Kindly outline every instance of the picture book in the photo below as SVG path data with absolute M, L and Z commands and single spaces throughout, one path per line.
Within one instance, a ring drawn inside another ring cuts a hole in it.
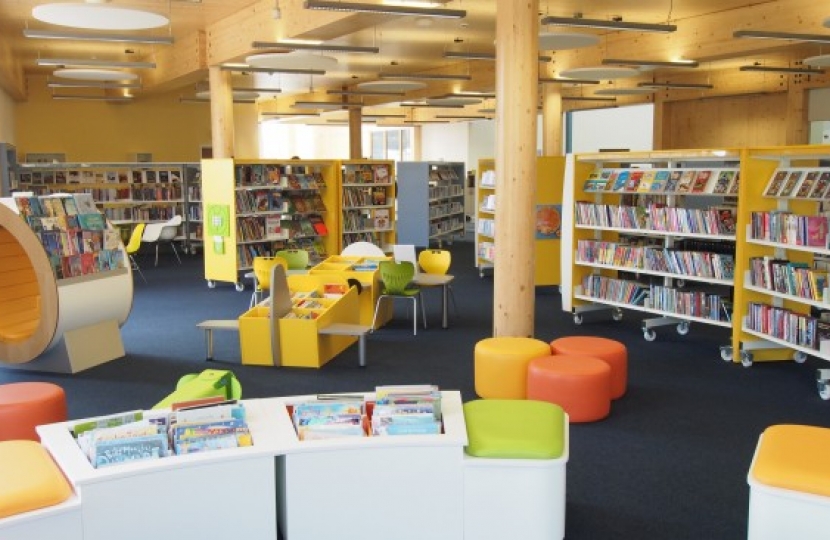
M 390 211 L 387 209 L 378 209 L 373 212 L 374 226 L 375 229 L 384 230 L 388 229 L 391 225 L 390 216 Z
M 784 169 L 780 169 L 775 171 L 764 193 L 765 196 L 777 196 L 783 185 L 785 180 L 788 175 L 788 170 Z
M 631 171 L 627 170 L 621 170 L 618 175 L 611 189 L 616 192 L 624 190 L 628 182 L 630 175 Z M 611 185 L 610 181 L 608 185 Z
M 583 185 L 583 191 L 590 192 L 602 190 L 599 187 L 600 172 L 596 170 L 589 174 Z
M 805 176 L 798 189 L 795 196 L 799 198 L 805 198 L 809 196 L 815 183 L 819 176 L 819 171 L 808 171 Z
M 643 170 L 631 170 L 627 180 L 625 184 L 625 191 L 630 192 L 636 192 L 643 175 Z
M 803 175 L 803 171 L 793 170 L 789 174 L 780 191 L 777 196 L 780 197 L 791 197 L 796 192 L 796 188 L 801 180 Z
M 255 206 L 256 211 L 266 211 L 270 209 L 270 196 L 268 191 L 264 190 L 258 190 L 254 192 Z
M 735 171 L 727 170 L 722 170 L 717 174 L 717 178 L 711 192 L 714 194 L 727 194 L 730 185 L 735 175 Z
M 615 169 L 610 171 L 609 175 L 608 180 L 603 187 L 603 191 L 611 191 L 613 190 L 619 175 L 620 171 Z
M 825 216 L 806 216 L 807 226 L 807 230 L 806 245 L 812 247 L 827 247 L 828 225 L 828 218 Z
M 387 204 L 387 195 L 385 187 L 376 187 L 372 189 L 371 195 L 372 199 L 372 204 L 378 206 Z
M 106 250 L 115 250 L 119 248 L 121 242 L 121 238 L 118 230 L 114 229 L 105 229 L 103 232 L 103 248 Z
M 272 211 L 284 211 L 284 204 L 281 192 L 275 191 L 270 192 L 269 209 Z
M 309 220 L 316 234 L 321 236 L 325 236 L 329 233 L 326 225 L 321 216 L 313 215 L 309 216 Z
M 374 177 L 374 182 L 381 184 L 386 184 L 391 182 L 390 173 L 388 165 L 384 164 L 378 164 L 373 167 Z
M 691 193 L 706 193 L 708 185 L 712 176 L 712 171 L 708 170 L 700 170 L 696 175 L 691 187 Z
M 65 211 L 67 215 L 77 215 L 79 212 L 75 200 L 72 196 L 68 196 L 63 198 L 63 203 Z
M 725 235 L 733 235 L 736 231 L 736 220 L 735 209 L 730 207 L 722 207 L 716 209 L 718 222 L 718 233 Z
M 811 198 L 824 198 L 828 189 L 828 186 L 830 186 L 830 171 L 822 171 L 819 175 L 815 182 L 811 192 L 809 196 Z
M 648 192 L 652 190 L 652 185 L 654 181 L 656 172 L 653 170 L 647 170 L 643 172 L 643 173 L 639 183 L 636 190 L 638 192 Z
M 695 179 L 697 175 L 697 171 L 693 170 L 684 170 L 681 176 L 677 186 L 676 192 L 681 193 L 687 193 L 691 191 L 692 184 Z
M 265 217 L 266 240 L 275 240 L 284 238 L 285 236 L 282 226 L 281 215 L 270 215 Z
M 77 215 L 77 218 L 80 228 L 87 230 L 102 231 L 106 228 L 105 218 L 104 218 L 103 214 L 97 213 L 91 214 L 81 214 Z
M 678 187 L 683 171 L 679 170 L 672 170 L 668 172 L 668 177 L 665 184 L 663 191 L 666 192 L 673 192 L 677 191 Z
M 736 170 L 727 192 L 730 195 L 736 195 L 739 193 L 740 175 L 740 171 Z
M 655 192 L 663 192 L 669 179 L 670 175 L 670 170 L 657 170 L 655 172 L 654 179 L 652 183 L 650 191 L 654 193 Z
M 78 214 L 97 214 L 99 211 L 96 205 L 92 194 L 88 193 L 75 193 L 73 196 L 75 205 Z

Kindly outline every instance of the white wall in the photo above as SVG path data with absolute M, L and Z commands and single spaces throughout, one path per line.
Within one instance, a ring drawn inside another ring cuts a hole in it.
M 654 108 L 652 104 L 630 106 L 604 109 L 575 111 L 570 115 L 571 121 L 571 153 L 594 152 L 604 149 L 626 149 L 634 151 L 653 150 L 653 136 Z
M 15 143 L 14 101 L 10 98 L 6 92 L 0 89 L 0 142 Z
M 348 126 L 309 126 L 298 124 L 290 124 L 277 121 L 265 121 L 260 124 L 260 135 L 259 139 L 260 149 L 259 156 L 263 159 L 289 159 L 295 156 L 305 159 L 348 159 L 350 155 L 349 136 Z
M 467 162 L 468 154 L 468 130 L 467 123 L 461 122 L 443 124 L 424 124 L 421 128 L 421 161 Z

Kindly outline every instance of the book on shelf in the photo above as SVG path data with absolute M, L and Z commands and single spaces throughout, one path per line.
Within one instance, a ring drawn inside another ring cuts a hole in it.
M 389 166 L 386 164 L 378 164 L 373 166 L 374 178 L 374 182 L 381 184 L 386 184 L 391 182 Z
M 609 182 L 606 187 L 606 190 L 617 192 L 624 191 L 629 180 L 630 175 L 631 171 L 627 170 L 620 170 L 618 173 L 614 182 Z
M 828 233 L 828 217 L 821 215 L 806 216 L 806 224 L 807 228 L 806 243 L 807 246 L 825 248 L 827 247 Z
M 662 192 L 666 190 L 672 171 L 662 169 L 655 171 L 654 179 L 651 185 L 650 192 Z
M 709 184 L 712 177 L 712 170 L 701 170 L 697 172 L 697 173 L 691 187 L 691 193 L 706 193 L 708 184 Z
M 738 195 L 739 191 L 740 179 L 740 170 L 736 170 L 728 189 L 726 194 L 733 195 Z
M 321 236 L 325 236 L 329 233 L 327 227 L 321 216 L 313 215 L 309 216 L 309 220 L 316 234 Z
M 721 207 L 716 208 L 718 224 L 718 230 L 719 234 L 728 235 L 734 235 L 736 231 L 736 209 L 731 207 Z
M 808 171 L 805 175 L 803 180 L 799 186 L 797 191 L 794 197 L 800 198 L 804 198 L 809 197 L 810 193 L 812 192 L 812 188 L 819 176 L 819 171 Z
M 372 204 L 380 206 L 387 204 L 387 195 L 385 187 L 374 187 L 371 192 Z
M 91 193 L 75 193 L 73 196 L 75 205 L 78 214 L 98 214 L 99 211 Z
M 629 192 L 636 192 L 641 180 L 643 176 L 644 171 L 640 170 L 631 170 L 625 183 L 625 187 L 624 191 Z
M 730 186 L 734 179 L 735 171 L 729 170 L 723 170 L 718 172 L 714 185 L 711 191 L 714 194 L 728 194 Z
M 276 240 L 285 238 L 284 232 L 282 226 L 282 216 L 277 214 L 278 215 L 269 215 L 265 217 L 265 237 L 269 240 Z
M 583 191 L 589 192 L 590 191 L 596 191 L 600 190 L 599 185 L 600 171 L 594 170 L 588 176 L 583 185 Z
M 377 209 L 373 211 L 374 229 L 384 230 L 389 229 L 391 225 L 390 216 L 390 209 Z
M 786 180 L 777 196 L 780 197 L 790 197 L 794 195 L 803 175 L 803 171 L 793 170 L 789 172 Z
M 653 170 L 644 170 L 642 175 L 635 191 L 640 193 L 647 192 L 651 191 L 655 176 L 656 172 Z
M 823 198 L 827 196 L 828 186 L 830 186 L 830 171 L 821 171 L 818 176 L 809 195 L 810 198 Z

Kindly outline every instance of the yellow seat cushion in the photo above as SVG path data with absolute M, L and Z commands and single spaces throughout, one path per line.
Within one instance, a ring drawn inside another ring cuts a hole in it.
M 0 441 L 0 518 L 6 517 L 58 504 L 69 498 L 72 493 L 71 487 L 49 454 L 38 442 L 25 440 Z
M 812 426 L 783 424 L 771 426 L 765 430 L 759 444 L 752 472 L 753 476 L 758 482 L 769 486 L 830 497 L 830 460 L 828 460 L 828 449 L 830 449 L 830 429 Z

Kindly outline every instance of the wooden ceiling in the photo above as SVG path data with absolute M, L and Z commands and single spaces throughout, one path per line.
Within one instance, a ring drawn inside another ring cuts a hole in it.
M 111 0 L 108 5 L 146 10 L 168 15 L 170 27 L 137 33 L 174 36 L 174 45 L 147 45 L 30 39 L 23 36 L 23 29 L 70 30 L 36 21 L 30 13 L 39 0 L 0 0 L 0 85 L 15 99 L 26 100 L 28 85 L 45 83 L 51 70 L 36 65 L 36 58 L 91 58 L 115 60 L 152 60 L 158 67 L 140 72 L 143 88 L 134 92 L 136 98 L 152 93 L 174 91 L 189 97 L 207 80 L 207 67 L 229 62 L 243 62 L 246 56 L 263 51 L 252 48 L 252 42 L 291 38 L 316 39 L 335 44 L 380 47 L 379 54 L 318 53 L 336 57 L 339 67 L 322 75 L 237 75 L 237 86 L 277 86 L 283 91 L 258 102 L 261 110 L 287 110 L 296 99 L 340 99 L 326 94 L 326 89 L 341 89 L 361 82 L 377 80 L 379 72 L 469 73 L 472 80 L 460 82 L 431 82 L 426 89 L 407 94 L 407 100 L 465 91 L 494 91 L 495 61 L 446 59 L 445 51 L 494 52 L 496 0 L 444 0 L 445 7 L 468 11 L 462 20 L 304 10 L 302 0 Z M 740 72 L 738 66 L 748 64 L 795 66 L 806 57 L 830 52 L 828 45 L 779 40 L 735 39 L 735 30 L 761 30 L 830 35 L 823 22 L 830 14 L 830 7 L 813 0 L 562 0 L 539 0 L 540 16 L 572 16 L 578 13 L 587 18 L 676 24 L 679 30 L 669 34 L 542 27 L 542 31 L 576 31 L 600 35 L 600 44 L 583 49 L 541 52 L 554 58 L 539 65 L 540 76 L 552 77 L 569 68 L 601 65 L 603 58 L 670 60 L 682 57 L 699 61 L 698 69 L 644 69 L 637 78 L 603 82 L 598 86 L 562 86 L 563 97 L 591 96 L 597 87 L 629 87 L 648 80 L 714 84 L 712 90 L 672 90 L 653 95 L 618 98 L 622 102 L 638 102 L 656 99 L 680 99 L 745 93 L 785 91 L 796 83 L 821 86 L 830 81 L 826 75 L 790 75 Z M 365 105 L 381 106 L 390 98 L 364 97 Z M 570 100 L 565 108 L 597 106 Z M 280 19 L 273 18 L 275 7 L 279 7 Z

